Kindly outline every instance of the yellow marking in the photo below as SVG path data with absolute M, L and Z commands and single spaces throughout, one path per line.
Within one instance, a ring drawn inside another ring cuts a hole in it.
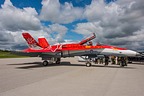
M 120 49 L 114 48 L 112 49 L 114 50 L 118 50 Z
M 85 48 L 91 48 L 91 46 L 85 46 Z

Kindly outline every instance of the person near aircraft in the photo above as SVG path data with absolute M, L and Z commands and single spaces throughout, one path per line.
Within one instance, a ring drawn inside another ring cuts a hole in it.
M 106 67 L 109 63 L 109 56 L 106 56 L 105 54 L 105 65 Z
M 127 58 L 122 56 L 121 59 L 121 67 L 127 66 L 126 59 Z
M 93 45 L 92 41 L 89 41 L 88 44 L 88 46 L 93 46 Z

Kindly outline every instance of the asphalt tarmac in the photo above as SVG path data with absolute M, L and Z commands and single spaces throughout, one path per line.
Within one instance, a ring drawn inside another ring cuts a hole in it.
M 17 58 L 15 59 L 0 59 L 0 96 L 144 96 L 144 63 L 138 63 L 128 64 L 128 66 L 124 68 L 119 67 L 119 65 L 109 65 L 105 67 L 104 66 L 100 64 L 94 65 L 90 67 L 86 67 L 84 62 L 79 62 L 78 63 L 77 58 L 66 58 L 62 59 L 62 64 L 58 65 L 54 64 L 46 67 L 41 66 L 41 59 L 39 58 Z

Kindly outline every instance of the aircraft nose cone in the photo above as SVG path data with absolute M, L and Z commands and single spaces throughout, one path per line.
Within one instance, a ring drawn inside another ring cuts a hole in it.
M 130 55 L 133 56 L 141 56 L 141 54 L 135 51 L 129 50 L 130 51 Z
M 123 52 L 121 52 L 127 56 L 133 57 L 134 56 L 140 56 L 140 54 L 138 52 L 130 50 L 123 50 Z

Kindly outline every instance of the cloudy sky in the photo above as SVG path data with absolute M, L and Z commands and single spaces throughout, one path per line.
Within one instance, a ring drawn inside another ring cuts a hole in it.
M 138 51 L 144 51 L 144 0 L 0 0 L 0 49 L 23 49 L 27 46 L 24 40 L 21 35 L 22 32 L 29 32 L 36 40 L 40 36 L 46 37 L 50 44 L 59 43 L 69 41 L 73 41 L 77 42 L 86 37 L 91 35 L 92 33 L 96 33 L 97 37 L 93 42 L 98 42 L 102 43 L 126 48 Z

